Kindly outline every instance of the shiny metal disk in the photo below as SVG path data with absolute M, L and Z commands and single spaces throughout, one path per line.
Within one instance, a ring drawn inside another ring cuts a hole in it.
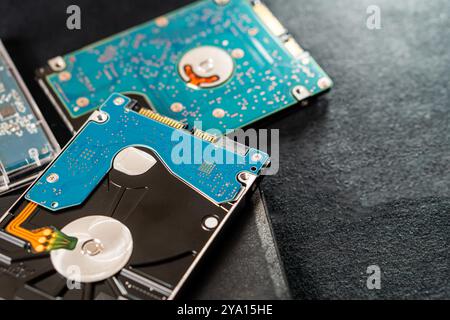
M 123 173 L 131 176 L 135 176 L 140 175 L 145 173 L 153 167 L 157 162 L 157 160 L 149 154 L 143 151 L 133 147 L 127 147 L 118 153 L 114 159 L 113 164 L 113 168 Z
M 77 238 L 78 242 L 74 250 L 58 250 L 52 251 L 50 255 L 52 263 L 57 272 L 69 280 L 84 283 L 90 283 L 104 280 L 118 273 L 128 262 L 132 253 L 133 247 L 132 235 L 128 228 L 120 222 L 112 218 L 103 216 L 90 216 L 81 218 L 70 223 L 62 229 L 62 232 L 69 235 Z
M 201 88 L 209 88 L 218 86 L 224 83 L 232 76 L 235 67 L 233 59 L 227 51 L 218 47 L 212 46 L 201 46 L 193 49 L 187 52 L 182 58 L 179 63 L 179 72 L 184 81 L 189 83 L 193 81 L 186 71 L 186 66 L 192 67 L 193 72 L 199 79 L 204 78 L 209 78 L 217 76 L 217 80 L 213 81 L 206 81 L 196 85 Z

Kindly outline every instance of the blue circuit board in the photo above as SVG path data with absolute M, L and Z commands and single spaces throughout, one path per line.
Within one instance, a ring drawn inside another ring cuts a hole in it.
M 59 107 L 65 109 L 69 122 L 90 113 L 104 102 L 112 92 L 142 94 L 156 112 L 193 126 L 200 121 L 204 130 L 217 129 L 224 133 L 244 126 L 330 88 L 332 84 L 330 79 L 310 55 L 299 46 L 264 5 L 259 2 L 253 3 L 247 0 L 230 0 L 226 5 L 224 1 L 203 0 L 159 18 L 62 57 L 56 64 L 61 69 L 46 76 L 45 82 L 59 101 Z M 179 65 L 185 62 L 195 60 L 195 56 L 205 56 L 198 62 L 202 70 L 215 68 L 207 57 L 208 52 L 216 59 L 215 63 L 230 70 L 219 70 L 215 85 L 201 86 L 189 76 L 197 77 L 194 71 L 185 69 L 190 65 Z M 205 48 L 203 52 L 192 51 L 197 48 Z
M 35 167 L 40 167 L 49 162 L 57 149 L 56 142 L 50 141 L 49 132 L 44 128 L 45 122 L 40 115 L 35 112 L 35 107 L 31 105 L 34 103 L 25 91 L 22 81 L 2 44 L 0 42 L 0 168 L 2 181 L 0 181 L 0 192 L 8 190 L 11 185 L 18 185 L 21 181 L 14 181 L 13 175 L 20 175 L 20 179 L 28 179 L 27 171 L 34 171 Z
M 56 211 L 81 204 L 90 194 L 112 168 L 114 158 L 122 150 L 130 146 L 148 148 L 156 153 L 160 159 L 173 174 L 217 203 L 221 203 L 233 200 L 241 189 L 241 184 L 236 177 L 242 172 L 258 174 L 268 161 L 268 155 L 255 149 L 249 149 L 246 154 L 235 153 L 217 144 L 213 144 L 197 137 L 187 130 L 177 129 L 130 110 L 126 106 L 131 100 L 118 94 L 113 94 L 100 109 L 108 118 L 107 122 L 99 123 L 91 120 L 85 126 L 75 137 L 28 192 L 26 198 L 43 206 L 52 211 Z M 119 97 L 123 99 L 123 104 L 119 106 L 113 102 Z M 185 152 L 177 152 L 180 148 L 181 142 Z M 192 155 L 188 160 L 183 157 L 188 153 Z M 254 154 L 258 154 L 255 161 Z

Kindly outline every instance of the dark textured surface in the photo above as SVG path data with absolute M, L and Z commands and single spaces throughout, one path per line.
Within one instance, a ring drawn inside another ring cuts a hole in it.
M 281 171 L 277 177 L 266 179 L 264 186 L 276 233 L 287 270 L 288 278 L 297 298 L 450 298 L 449 270 L 450 198 L 450 133 L 449 129 L 450 39 L 449 3 L 445 1 L 305 1 L 289 6 L 286 1 L 274 0 L 269 3 L 273 9 L 330 74 L 337 84 L 331 93 L 313 102 L 305 111 L 293 112 L 270 125 L 281 130 Z M 372 264 L 380 265 L 382 273 L 382 289 L 373 293 L 366 288 L 366 268 Z M 372 3 L 381 7 L 382 29 L 371 31 L 366 28 L 366 7 Z
M 446 0 L 422 1 L 340 0 L 336 1 L 268 0 L 268 5 L 333 78 L 335 86 L 332 92 L 311 102 L 307 109 L 295 108 L 276 116 L 268 123 L 270 128 L 279 128 L 281 137 L 281 170 L 278 176 L 267 178 L 263 184 L 289 281 L 295 298 L 450 298 L 449 270 L 450 198 L 450 140 L 449 95 L 450 73 L 450 5 Z M 0 0 L 0 34 L 37 100 L 52 123 L 63 142 L 67 137 L 55 113 L 33 79 L 33 69 L 43 65 L 49 57 L 67 52 L 183 5 L 189 1 L 167 0 L 163 2 L 140 0 L 90 1 Z M 83 12 L 83 30 L 70 32 L 65 29 L 65 8 L 72 3 L 81 4 Z M 370 292 L 366 287 L 366 268 L 373 264 L 380 265 L 382 273 L 382 290 Z M 374 4 L 381 8 L 382 29 L 371 31 L 366 26 L 366 7 Z

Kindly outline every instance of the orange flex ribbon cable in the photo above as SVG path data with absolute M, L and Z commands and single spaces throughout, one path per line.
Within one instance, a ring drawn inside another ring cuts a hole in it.
M 19 238 L 28 242 L 35 253 L 40 253 L 53 250 L 62 249 L 72 250 L 76 247 L 77 240 L 76 238 L 68 236 L 53 227 L 45 227 L 30 231 L 20 226 L 35 212 L 38 206 L 35 202 L 29 202 L 25 207 L 9 224 L 6 228 L 7 232 Z
M 194 86 L 199 86 L 204 83 L 212 83 L 216 82 L 220 80 L 219 76 L 215 75 L 214 75 L 210 77 L 201 77 L 196 74 L 195 73 L 191 65 L 187 65 L 183 68 L 186 74 L 189 78 L 190 79 L 189 84 L 193 85 Z

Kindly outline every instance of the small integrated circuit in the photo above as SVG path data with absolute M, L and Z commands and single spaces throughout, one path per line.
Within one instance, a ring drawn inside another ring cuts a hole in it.
M 37 173 L 53 158 L 59 147 L 50 130 L 7 53 L 0 40 L 0 193 L 9 191 L 20 186 L 36 177 Z
M 259 1 L 239 0 L 203 0 L 64 56 L 51 59 L 47 67 L 39 70 L 40 82 L 65 120 L 68 127 L 74 131 L 80 128 L 91 112 L 101 105 L 112 92 L 119 92 L 131 96 L 160 114 L 197 127 L 201 126 L 203 130 L 216 129 L 222 133 L 240 128 L 269 115 L 331 88 L 332 81 L 309 54 L 300 46 L 266 6 Z

